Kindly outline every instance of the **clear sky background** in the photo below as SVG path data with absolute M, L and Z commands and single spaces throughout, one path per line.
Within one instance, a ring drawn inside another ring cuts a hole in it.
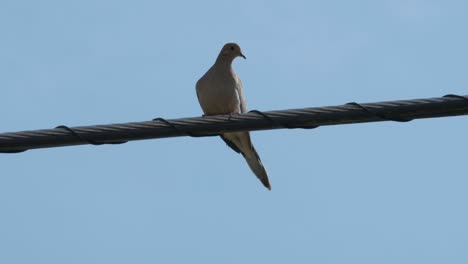
M 468 263 L 467 117 L 451 117 L 400 123 L 387 122 L 323 127 L 312 130 L 276 130 L 251 133 L 254 143 L 270 175 L 273 191 L 267 191 L 250 171 L 242 157 L 231 150 L 218 138 L 177 138 L 141 141 L 109 146 L 82 146 L 35 150 L 19 154 L 0 154 L 0 263 L 291 263 Z M 149 120 L 156 117 L 175 118 L 202 115 L 195 93 L 195 83 L 212 64 L 224 42 L 239 42 L 248 60 L 235 60 L 234 66 L 243 81 L 249 109 L 270 110 L 344 104 L 351 101 L 364 102 L 435 97 L 451 93 L 468 95 L 468 21 L 466 1 L 224 1 L 26 1 L 0 0 L 0 132 L 50 128 L 63 124 L 73 126 Z

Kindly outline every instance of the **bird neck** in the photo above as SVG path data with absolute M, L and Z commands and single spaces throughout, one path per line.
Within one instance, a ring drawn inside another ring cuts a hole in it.
M 227 67 L 231 67 L 232 63 L 234 59 L 235 58 L 231 58 L 223 54 L 219 54 L 219 55 L 216 60 L 215 64 L 220 65 Z

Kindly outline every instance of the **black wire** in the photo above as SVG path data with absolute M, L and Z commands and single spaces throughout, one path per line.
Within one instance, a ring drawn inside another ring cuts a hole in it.
M 381 113 L 377 113 L 362 105 L 358 103 L 354 102 L 351 102 L 346 104 L 346 105 L 350 105 L 355 106 L 363 110 L 371 115 L 375 117 L 377 117 L 383 120 L 399 122 L 408 122 L 413 120 L 400 117 L 395 117 L 389 116 L 385 114 Z
M 448 98 L 453 98 L 462 99 L 468 101 L 468 97 L 459 95 L 452 94 L 449 94 L 442 96 Z
M 163 118 L 156 118 L 151 121 L 80 127 L 71 128 L 63 125 L 56 127 L 57 130 L 51 129 L 13 132 L 9 133 L 0 133 L 0 153 L 20 153 L 29 149 L 84 144 L 100 145 L 107 144 L 122 144 L 130 140 L 146 139 L 186 135 L 193 137 L 218 136 L 223 133 L 238 129 L 243 131 L 248 130 L 257 130 L 279 128 L 293 129 L 297 128 L 308 129 L 319 127 L 319 125 L 333 125 L 384 120 L 400 122 L 407 122 L 413 119 L 448 116 L 468 115 L 468 96 L 449 94 L 443 97 L 397 101 L 392 101 L 363 104 L 352 102 L 345 105 L 284 110 L 263 112 L 256 110 L 249 111 L 255 116 L 247 116 L 240 114 L 238 118 L 233 115 L 227 120 L 220 116 L 196 118 L 184 118 L 172 120 L 167 120 Z M 173 130 L 169 131 L 154 124 L 157 120 Z M 235 122 L 227 123 L 231 118 L 236 117 Z M 404 115 L 412 118 L 404 118 L 398 115 Z M 107 142 L 99 142 L 100 138 Z M 78 132 L 82 130 L 87 132 Z
M 280 127 L 290 129 L 313 129 L 319 127 L 319 125 L 301 126 L 297 126 L 291 125 L 284 123 L 279 122 L 273 119 L 266 114 L 261 111 L 257 110 L 250 110 L 249 113 L 255 113 L 261 116 L 270 122 L 270 124 Z
M 8 154 L 12 154 L 24 152 L 28 150 L 29 149 L 21 149 L 17 150 L 13 150 L 5 151 L 0 151 L 0 153 Z
M 63 125 L 61 125 L 54 128 L 59 129 L 63 129 L 69 132 L 79 140 L 85 143 L 87 143 L 92 145 L 96 145 L 115 144 L 123 144 L 128 142 L 129 141 L 124 141 L 106 142 L 98 142 L 94 140 L 90 139 L 88 139 L 82 135 L 71 128 L 67 126 Z
M 163 118 L 159 117 L 157 118 L 152 119 L 152 121 L 159 121 L 167 125 L 173 129 L 173 130 L 191 137 L 200 137 L 215 136 L 220 134 L 211 134 L 207 135 L 205 134 L 201 134 L 199 135 L 185 130 L 177 127 L 176 125 Z M 203 117 L 205 117 L 204 115 Z

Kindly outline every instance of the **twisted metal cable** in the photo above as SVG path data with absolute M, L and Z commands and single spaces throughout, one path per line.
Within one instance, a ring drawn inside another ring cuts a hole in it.
M 452 95 L 447 95 L 443 97 L 359 104 L 354 102 L 338 106 L 317 107 L 263 112 L 256 110 L 241 114 L 209 116 L 175 119 L 156 118 L 151 121 L 77 127 L 59 126 L 54 129 L 24 131 L 0 134 L 0 153 L 17 153 L 30 149 L 89 144 L 95 145 L 108 144 L 121 144 L 127 141 L 169 137 L 188 136 L 195 137 L 216 136 L 226 132 L 263 130 L 287 128 L 315 128 L 320 126 L 369 122 L 388 121 L 406 122 L 416 119 L 464 115 L 468 115 L 468 96 Z

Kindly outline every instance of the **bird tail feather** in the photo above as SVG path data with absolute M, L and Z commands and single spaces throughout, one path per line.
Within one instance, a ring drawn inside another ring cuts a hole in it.
M 247 155 L 243 153 L 242 153 L 248 164 L 250 168 L 257 177 L 262 183 L 265 187 L 271 190 L 271 186 L 268 177 L 268 175 L 264 167 L 258 154 L 253 146 L 252 147 L 252 154 L 254 155 Z

